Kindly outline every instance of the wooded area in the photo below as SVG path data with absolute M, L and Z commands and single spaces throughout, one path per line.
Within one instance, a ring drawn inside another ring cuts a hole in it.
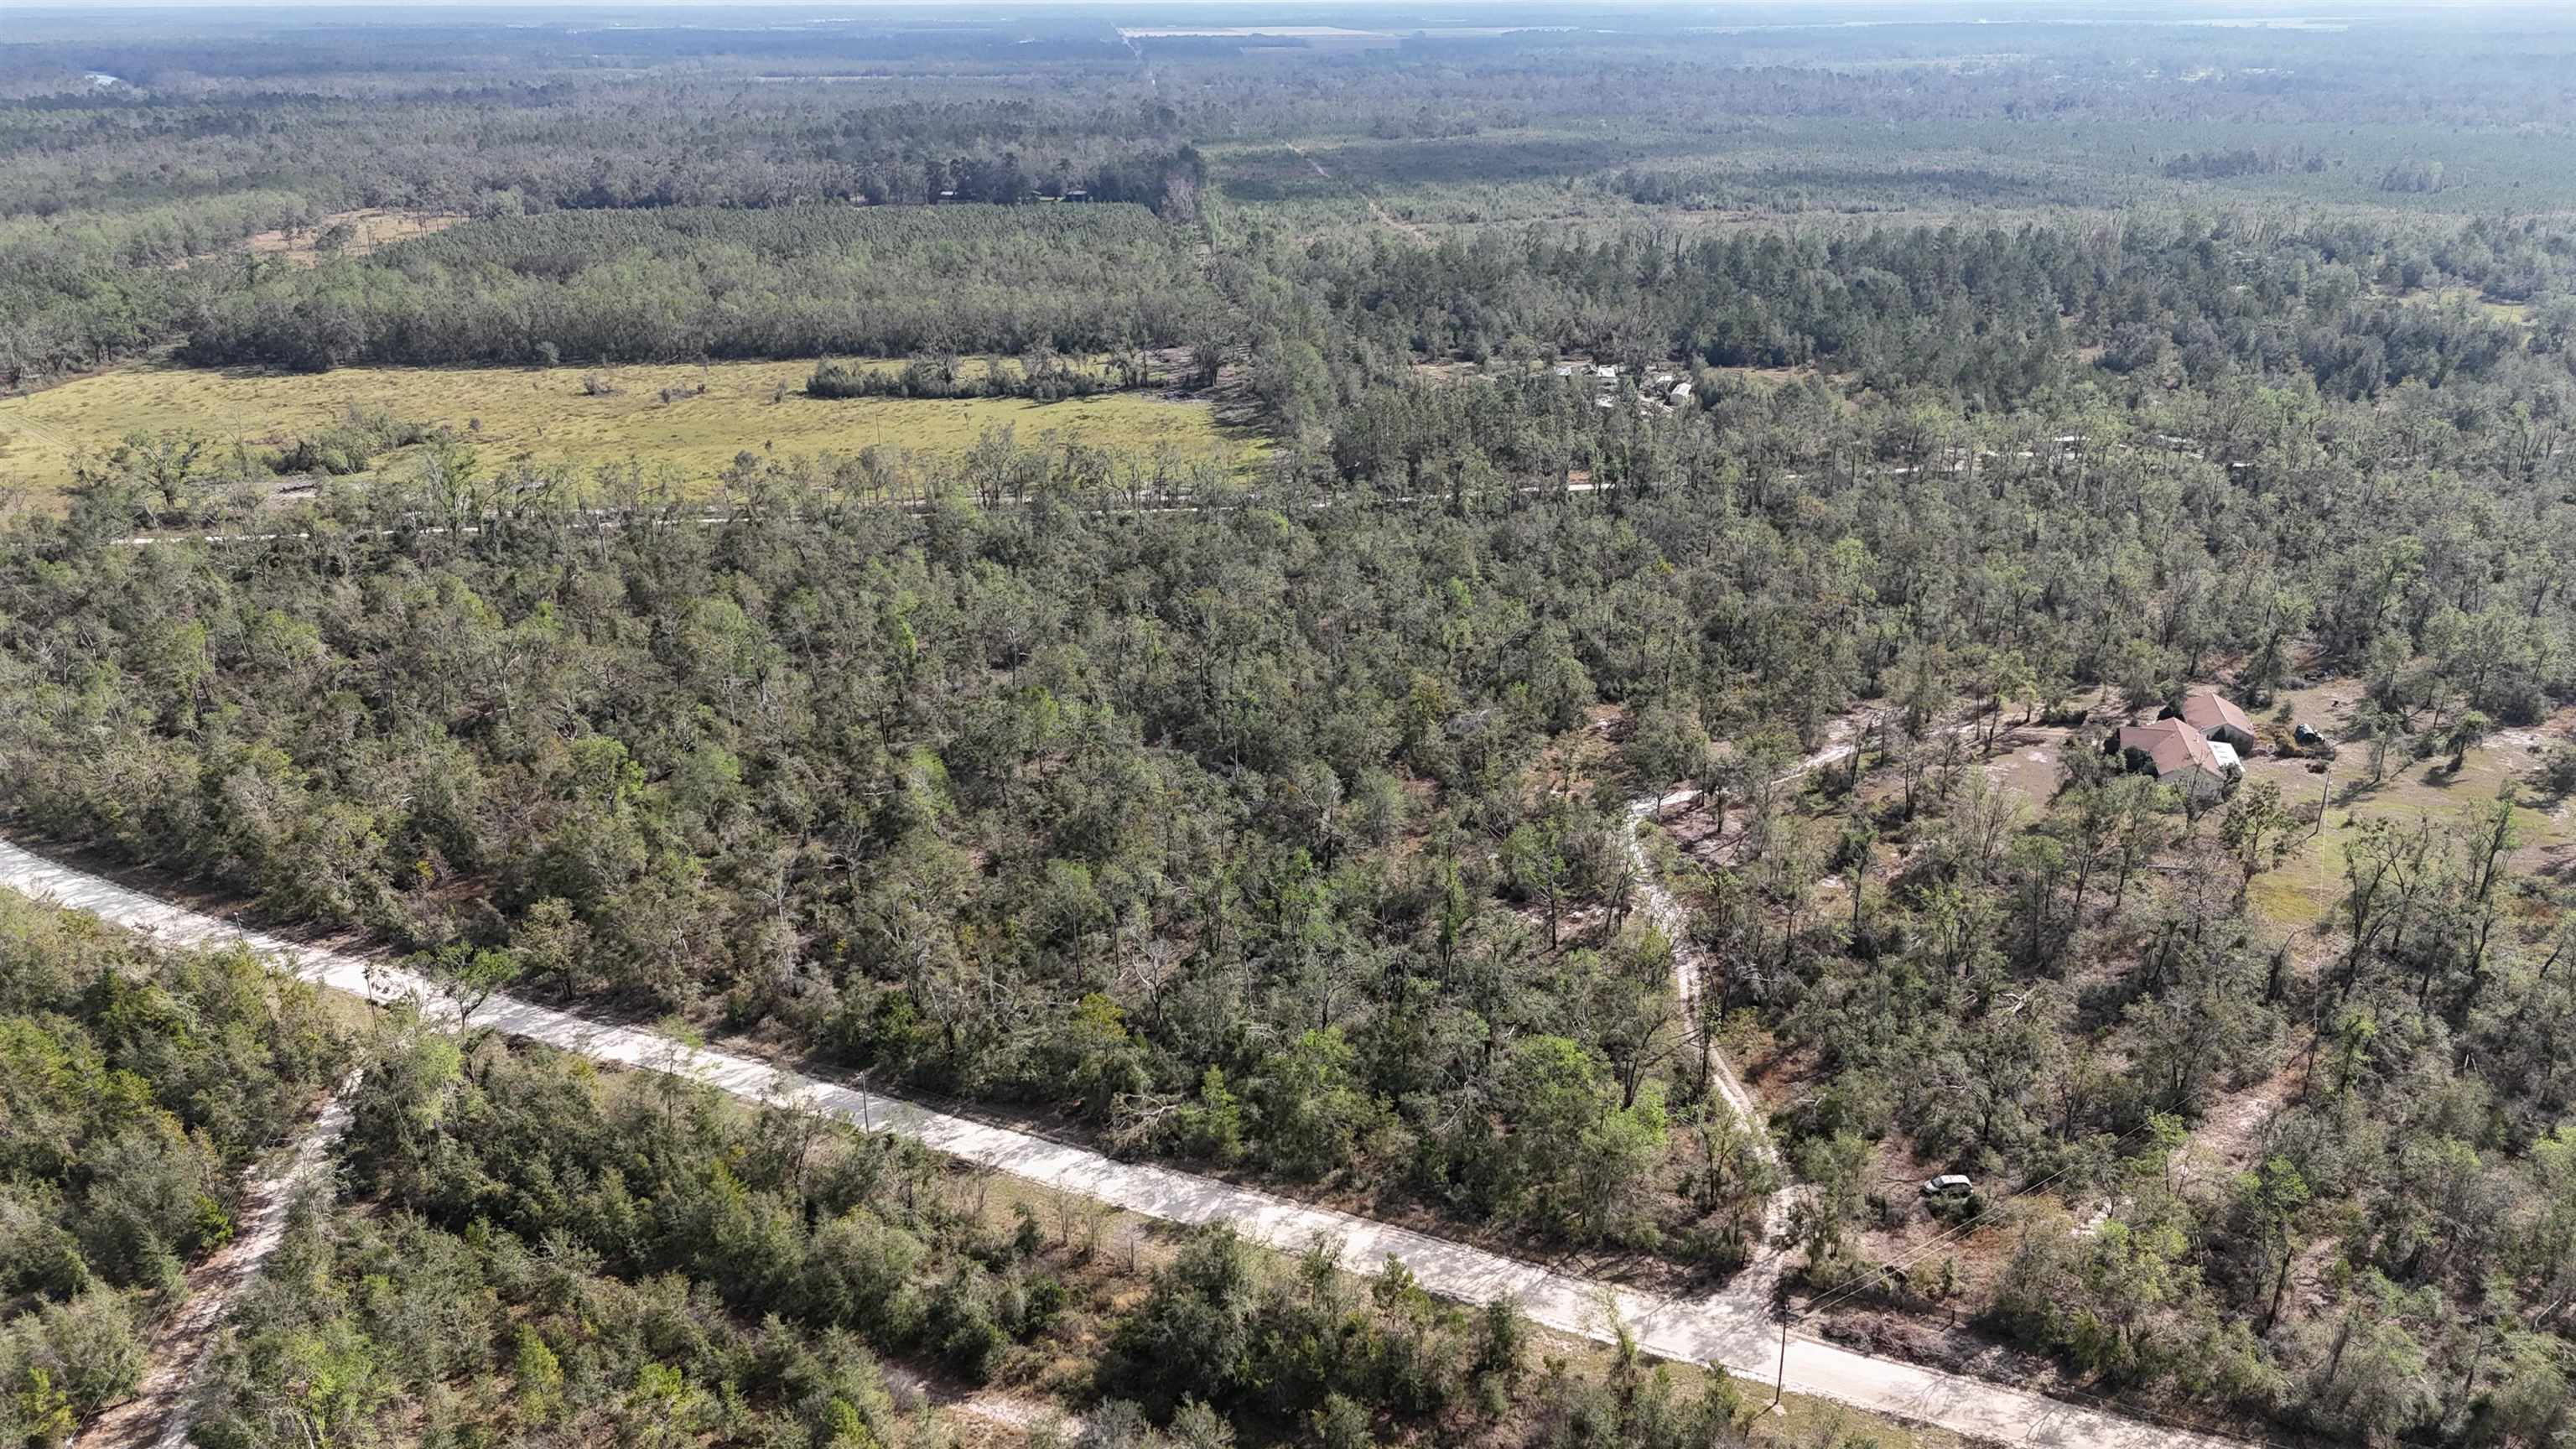
M 0 801 L 12 830 L 371 942 L 443 978 L 726 1038 L 1146 1156 L 1544 1255 L 1576 1250 L 1659 1292 L 1710 1293 L 1783 1251 L 1790 1312 L 1900 1351 L 2233 1429 L 2367 1444 L 2548 1445 L 2569 1433 L 2576 1277 L 2574 829 L 2576 257 L 2564 179 L 2518 148 L 2564 146 L 2560 27 L 1911 26 L 1318 38 L 1124 35 L 1094 21 L 504 35 L 456 20 L 367 46 L 331 26 L 32 39 L 1 57 L 0 356 L 20 384 L 146 355 L 242 370 L 777 361 L 760 409 L 1167 388 L 1264 443 L 1229 463 L 995 431 L 958 457 L 744 438 L 732 463 L 693 481 L 490 446 L 479 421 L 394 408 L 270 437 L 206 416 L 87 441 L 67 498 L 14 489 L 0 543 Z M 1706 1444 L 1753 1432 L 1731 1387 L 1532 1364 L 1526 1324 L 1207 1235 L 1113 1271 L 1069 1227 L 1004 1221 L 921 1153 L 389 1017 L 350 1027 L 244 963 L 166 958 L 12 907 L 1 990 L 10 1429 L 55 1436 L 127 1387 L 136 1332 L 225 1229 L 228 1183 L 349 1065 L 363 1065 L 343 1202 L 306 1214 L 227 1341 L 200 1443 L 400 1442 L 596 1436 L 843 1445 L 935 1442 L 894 1408 L 878 1355 L 1091 1407 L 1097 1442 Z M 2207 789 L 2130 770 L 2119 738 L 2200 689 L 2242 706 L 2231 775 Z M 356 204 L 464 213 L 443 230 L 367 247 L 325 220 Z M 1762 1122 L 1727 1105 L 1722 1056 L 1746 1066 Z

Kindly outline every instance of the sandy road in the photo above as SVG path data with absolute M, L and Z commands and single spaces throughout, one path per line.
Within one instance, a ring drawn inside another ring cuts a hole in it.
M 1779 1331 L 1761 1312 L 1729 1299 L 1664 1299 L 1573 1276 L 1482 1249 L 1154 1164 L 1119 1162 L 1082 1148 L 938 1112 L 909 1101 L 784 1071 L 745 1056 L 685 1044 L 643 1029 L 599 1024 L 534 1003 L 496 995 L 474 1014 L 474 1023 L 614 1064 L 683 1075 L 743 1099 L 819 1110 L 870 1130 L 898 1132 L 948 1155 L 1158 1219 L 1187 1224 L 1228 1222 L 1250 1238 L 1293 1249 L 1320 1242 L 1336 1248 L 1345 1264 L 1362 1271 L 1395 1257 L 1432 1293 L 1472 1304 L 1510 1297 L 1534 1320 L 1555 1329 L 1607 1340 L 1614 1315 L 1653 1356 L 1721 1366 L 1753 1382 L 1768 1381 L 1782 1362 Z M 1972 1435 L 2014 1443 L 2115 1449 L 2218 1449 L 2235 1441 L 2180 1431 L 1921 1366 L 1873 1357 L 1794 1334 L 1787 1339 L 1782 1376 L 1790 1389 Z M 375 1000 L 416 998 L 435 1007 L 442 1000 L 432 983 L 398 967 L 291 941 L 190 910 L 0 841 L 0 884 L 181 945 L 244 945 L 282 967 L 335 989 Z
M 1714 1042 L 1706 1043 L 1711 1084 L 1735 1113 L 1761 1159 L 1771 1166 L 1779 1185 L 1765 1203 L 1753 1261 L 1729 1283 L 1723 1297 L 1752 1311 L 1768 1311 L 1783 1267 L 1784 1243 L 1796 1191 L 1774 1147 L 1763 1114 L 1736 1066 Z M 1671 795 L 1652 795 L 1630 803 L 1630 822 L 1623 842 L 1646 915 L 1670 944 L 1676 987 L 1688 1037 L 1695 1040 L 1700 1036 L 1699 1002 L 1702 986 L 1701 953 L 1689 937 L 1687 915 L 1657 875 L 1645 851 L 1638 825 L 1697 798 L 1697 791 Z
M 1749 1133 L 1756 1151 L 1773 1170 L 1779 1185 L 1765 1203 L 1753 1261 L 1727 1285 L 1720 1298 L 1747 1311 L 1767 1313 L 1775 1298 L 1787 1250 L 1784 1240 L 1798 1192 L 1772 1142 L 1762 1110 L 1735 1064 L 1711 1042 L 1708 1047 L 1711 1083 Z M 1657 791 L 1629 804 L 1630 825 L 1622 841 L 1648 917 L 1671 945 L 1676 991 L 1684 1016 L 1686 1032 L 1695 1040 L 1699 1034 L 1699 1002 L 1703 979 L 1701 953 L 1689 938 L 1687 915 L 1652 868 L 1637 826 L 1700 800 L 1701 791 L 1686 790 L 1668 795 Z M 1781 785 L 1851 756 L 1858 747 L 1858 727 L 1846 720 L 1836 722 L 1826 744 L 1773 781 Z
M 1721 1049 L 1709 1044 L 1711 1083 L 1751 1134 L 1755 1148 L 1776 1173 L 1779 1185 L 1763 1206 L 1762 1233 L 1753 1261 L 1726 1286 L 1720 1297 L 1747 1310 L 1767 1311 L 1775 1300 L 1787 1250 L 1784 1240 L 1799 1192 L 1772 1143 L 1762 1111 L 1738 1069 Z M 1650 819 L 1660 822 L 1669 812 L 1699 802 L 1701 790 L 1649 794 L 1629 802 L 1630 824 L 1622 841 L 1648 917 L 1671 944 L 1677 996 L 1683 1011 L 1686 1031 L 1695 1039 L 1699 1030 L 1699 1000 L 1704 976 L 1702 954 L 1689 940 L 1687 914 L 1653 870 L 1637 827 Z M 1790 784 L 1818 770 L 1850 759 L 1862 746 L 1872 716 L 1865 713 L 1835 720 L 1827 732 L 1826 742 L 1773 780 L 1774 785 Z M 1977 727 L 1974 719 L 1950 727 L 1950 734 L 1967 733 Z

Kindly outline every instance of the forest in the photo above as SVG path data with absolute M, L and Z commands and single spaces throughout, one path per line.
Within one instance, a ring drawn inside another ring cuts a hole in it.
M 1265 1188 L 1682 1298 L 1758 1292 L 1794 1331 L 2171 1425 L 2314 1444 L 2544 1446 L 2575 1434 L 2576 834 L 2576 229 L 2566 221 L 2567 29 L 2543 18 L 2282 28 L 2151 21 L 1688 26 L 1508 9 L 1473 34 L 1402 16 L 1264 38 L 989 16 L 663 27 L 38 18 L 0 61 L 0 380 L 468 374 L 568 408 L 628 366 L 766 361 L 755 412 L 1010 401 L 1030 421 L 937 457 L 866 430 L 807 451 L 750 426 L 722 467 L 576 466 L 422 405 L 258 431 L 209 409 L 80 439 L 69 489 L 6 488 L 0 561 L 0 826 L 14 842 L 375 952 L 433 978 L 753 1052 L 1138 1161 Z M 974 1394 L 1079 1414 L 1081 1444 L 1899 1445 L 1912 1430 L 1769 1424 L 1749 1384 L 1549 1340 L 1508 1305 L 1436 1300 L 1404 1272 L 1211 1229 L 1102 1235 L 1079 1206 L 898 1139 L 313 990 L 236 953 L 173 953 L 9 897 L 0 908 L 0 1431 L 49 1444 L 133 1393 L 261 1165 L 330 1099 L 349 1114 L 333 1170 L 208 1345 L 197 1444 L 950 1443 Z M 1104 446 L 1050 420 L 1107 391 L 1208 413 L 1259 445 L 1191 462 Z M 2119 735 L 2217 690 L 2246 721 L 2211 787 L 2131 769 Z
M 348 1201 L 292 1213 L 271 1267 L 243 1298 L 207 1367 L 193 1442 L 232 1446 L 378 1442 L 386 1423 L 413 1419 L 428 1442 L 611 1437 L 636 1444 L 944 1445 L 953 1442 L 898 1361 L 929 1362 L 970 1385 L 1041 1372 L 1072 1373 L 1093 1408 L 1087 1443 L 1219 1449 L 1236 1441 L 1232 1423 L 1308 1425 L 1329 1444 L 1366 1444 L 1379 1421 L 1569 1449 L 1605 1432 L 1644 1446 L 1739 1444 L 1747 1410 L 1722 1375 L 1695 1390 L 1631 1361 L 1592 1375 L 1534 1359 L 1532 1330 L 1502 1302 L 1471 1311 L 1432 1302 L 1394 1269 L 1363 1277 L 1321 1257 L 1274 1266 L 1221 1226 L 1151 1245 L 1097 1213 L 993 1200 L 991 1182 L 953 1175 L 919 1147 L 778 1110 L 746 1110 L 671 1077 L 604 1078 L 578 1059 L 429 1029 L 409 1006 L 359 1021 L 242 954 L 140 950 L 84 920 L 8 895 L 0 903 L 10 965 L 0 1032 L 9 1056 L 8 1300 L 0 1306 L 0 1425 L 14 1443 L 51 1443 L 132 1389 L 149 1363 L 144 1319 L 179 1298 L 186 1260 L 234 1232 L 233 1169 L 319 1095 L 345 1094 L 351 1125 L 336 1154 Z
M 1041 350 L 1081 353 L 1188 344 L 1214 300 L 1175 232 L 1134 206 L 1105 203 L 1059 207 L 587 211 L 458 228 L 391 248 L 380 256 L 302 270 L 285 269 L 192 315 L 184 357 L 198 364 L 263 363 L 319 372 L 344 363 L 627 362 L 854 353 L 873 356 Z M 921 285 L 931 273 L 947 274 L 935 291 Z

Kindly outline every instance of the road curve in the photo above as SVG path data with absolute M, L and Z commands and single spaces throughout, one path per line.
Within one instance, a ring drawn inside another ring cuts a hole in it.
M 1796 1190 L 1774 1147 L 1765 1117 L 1733 1062 L 1713 1040 L 1706 1044 L 1712 1086 L 1737 1117 L 1757 1154 L 1772 1168 L 1777 1185 L 1763 1206 L 1759 1237 L 1749 1266 L 1729 1283 L 1725 1296 L 1750 1308 L 1764 1309 L 1771 1303 L 1784 1265 L 1787 1233 Z M 1702 1034 L 1698 1005 L 1703 983 L 1699 949 L 1690 937 L 1686 913 L 1659 877 L 1642 844 L 1640 826 L 1649 819 L 1660 821 L 1666 809 L 1694 802 L 1699 792 L 1686 791 L 1670 796 L 1653 794 L 1631 803 L 1623 843 L 1645 913 L 1669 945 L 1686 1038 L 1696 1041 Z
M 938 1112 L 906 1100 L 786 1072 L 746 1056 L 691 1046 L 643 1029 L 603 1025 L 530 1002 L 495 995 L 474 1013 L 472 1022 L 609 1063 L 684 1075 L 746 1100 L 816 1109 L 872 1130 L 897 1132 L 942 1153 L 1151 1217 L 1186 1224 L 1228 1222 L 1249 1237 L 1293 1250 L 1319 1241 L 1337 1248 L 1345 1265 L 1367 1271 L 1390 1256 L 1404 1262 L 1426 1290 L 1471 1304 L 1512 1297 L 1531 1318 L 1552 1328 L 1606 1341 L 1614 1313 L 1648 1354 L 1722 1367 L 1751 1382 L 1769 1382 L 1781 1360 L 1779 1330 L 1763 1313 L 1735 1303 L 1639 1294 L 1440 1238 L 1152 1164 L 1117 1162 L 1093 1151 Z M 1859 1353 L 1794 1334 L 1787 1341 L 1784 1381 L 1792 1390 L 1986 1439 L 2075 1449 L 2222 1449 L 2237 1442 L 2089 1409 L 1968 1377 Z M 417 999 L 434 1008 L 442 999 L 431 981 L 396 966 L 294 942 L 172 904 L 0 841 L 0 886 L 81 910 L 168 943 L 187 946 L 241 945 L 308 980 L 373 1000 Z

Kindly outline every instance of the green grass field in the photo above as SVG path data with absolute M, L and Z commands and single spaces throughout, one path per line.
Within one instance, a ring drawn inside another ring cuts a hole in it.
M 195 430 L 225 446 L 273 449 L 334 423 L 352 406 L 468 431 L 487 464 L 525 457 L 588 466 L 634 459 L 677 466 L 694 481 L 709 478 L 744 450 L 810 454 L 886 445 L 936 457 L 962 454 L 990 429 L 1009 427 L 1024 445 L 1051 434 L 1128 456 L 1239 464 L 1258 441 L 1219 427 L 1209 404 L 1130 392 L 1044 404 L 1016 400 L 810 399 L 800 393 L 811 361 L 597 368 L 616 390 L 598 397 L 584 391 L 585 368 L 348 368 L 320 375 L 139 365 L 83 378 L 27 396 L 0 400 L 0 475 L 50 490 L 68 485 L 77 451 L 108 449 L 130 431 Z M 663 402 L 662 389 L 699 387 L 707 391 Z

